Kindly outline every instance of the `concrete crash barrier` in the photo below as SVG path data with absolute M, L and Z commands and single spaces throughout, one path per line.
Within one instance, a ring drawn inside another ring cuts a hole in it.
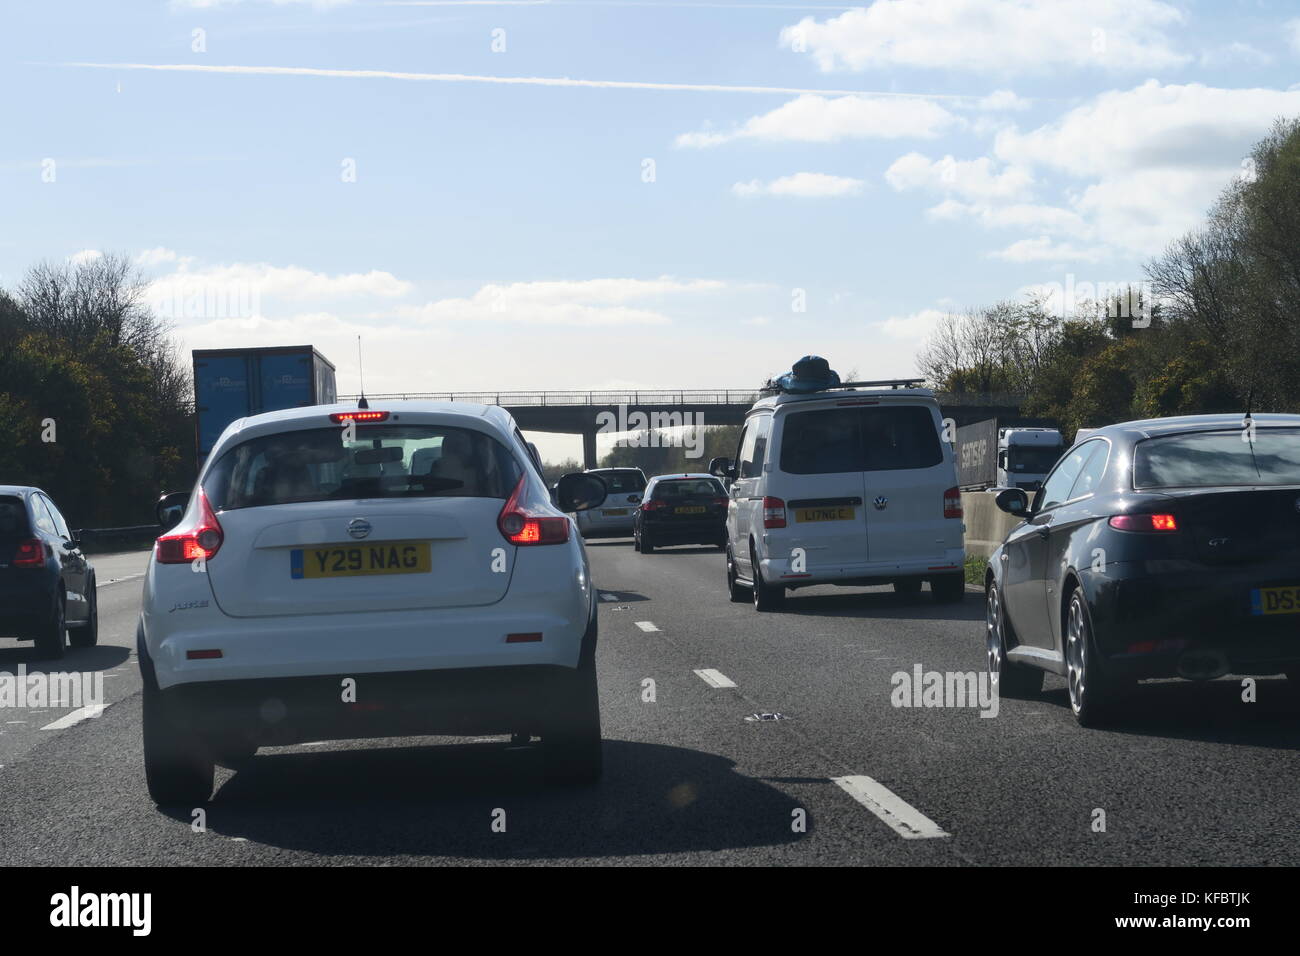
M 994 491 L 976 491 L 961 493 L 965 528 L 965 546 L 967 554 L 988 557 L 1010 531 L 1020 524 L 1022 519 L 1002 511 L 996 505 Z

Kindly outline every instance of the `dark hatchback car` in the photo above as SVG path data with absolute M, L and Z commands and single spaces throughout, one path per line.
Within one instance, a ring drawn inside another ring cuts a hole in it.
M 652 553 L 656 547 L 687 544 L 716 545 L 721 551 L 726 549 L 726 518 L 729 498 L 720 480 L 708 474 L 678 474 L 652 477 L 646 487 L 643 499 L 633 518 L 634 548 L 641 553 Z
M 1300 683 L 1300 415 L 1260 414 L 1247 421 L 1238 415 L 1206 415 L 1128 422 L 1099 429 L 1064 454 L 1031 502 L 1023 489 L 1004 489 L 997 494 L 999 508 L 1026 518 L 991 556 L 986 581 L 986 639 L 989 672 L 1004 697 L 1025 697 L 1040 692 L 1044 670 L 1066 677 L 1073 714 L 1085 726 L 1103 723 L 1124 691 L 1140 679 L 1177 677 L 1206 681 L 1225 675 L 1287 675 L 1291 691 Z
M 34 641 L 37 654 L 43 659 L 61 659 L 69 640 L 74 647 L 90 647 L 97 643 L 97 612 L 95 572 L 81 551 L 78 539 L 50 498 L 36 487 L 0 485 L 0 634 Z

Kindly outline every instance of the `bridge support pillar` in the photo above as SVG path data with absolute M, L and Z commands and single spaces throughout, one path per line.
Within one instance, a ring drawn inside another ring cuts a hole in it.
M 598 464 L 596 442 L 597 431 L 591 430 L 582 432 L 583 450 L 583 460 L 584 468 L 589 469 L 595 468 Z

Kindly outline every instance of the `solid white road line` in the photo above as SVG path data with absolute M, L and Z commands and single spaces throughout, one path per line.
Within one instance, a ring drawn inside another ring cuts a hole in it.
M 697 669 L 693 672 L 712 687 L 717 689 L 726 688 L 733 688 L 737 686 L 736 684 L 720 672 L 715 669 Z
M 950 835 L 922 813 L 911 806 L 883 785 L 869 776 L 856 775 L 833 778 L 834 782 L 856 800 L 867 808 L 905 839 L 946 837 Z
M 645 632 L 656 632 L 660 629 L 650 621 L 640 621 L 635 622 L 636 626 Z
M 42 727 L 41 730 L 59 730 L 68 728 L 84 720 L 99 717 L 103 712 L 104 704 L 90 704 L 73 711 L 62 717 Z
M 98 582 L 98 586 L 103 587 L 126 582 L 144 577 L 146 572 L 139 572 L 141 573 L 132 574 L 102 582 Z

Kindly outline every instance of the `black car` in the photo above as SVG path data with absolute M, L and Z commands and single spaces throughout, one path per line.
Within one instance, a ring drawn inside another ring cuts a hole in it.
M 74 647 L 90 647 L 97 643 L 97 611 L 95 571 L 81 551 L 78 538 L 49 497 L 36 487 L 0 485 L 0 634 L 35 641 L 36 652 L 42 659 L 61 659 L 69 640 Z
M 1031 502 L 1023 489 L 1005 489 L 996 494 L 999 508 L 1025 518 L 991 556 L 986 580 L 988 668 L 1003 697 L 1031 696 L 1040 690 L 1044 670 L 1067 677 L 1071 707 L 1080 724 L 1094 725 L 1105 720 L 1123 691 L 1140 679 L 1180 677 L 1205 681 L 1228 673 L 1254 675 L 1287 674 L 1291 690 L 1300 684 L 1300 415 L 1258 415 L 1248 420 L 1239 415 L 1206 415 L 1129 422 L 1098 429 L 1063 455 Z
M 641 553 L 652 553 L 655 548 L 668 545 L 699 544 L 716 545 L 721 551 L 726 549 L 725 525 L 729 498 L 720 480 L 708 474 L 677 474 L 652 477 L 646 487 L 643 499 L 633 518 L 634 548 Z

